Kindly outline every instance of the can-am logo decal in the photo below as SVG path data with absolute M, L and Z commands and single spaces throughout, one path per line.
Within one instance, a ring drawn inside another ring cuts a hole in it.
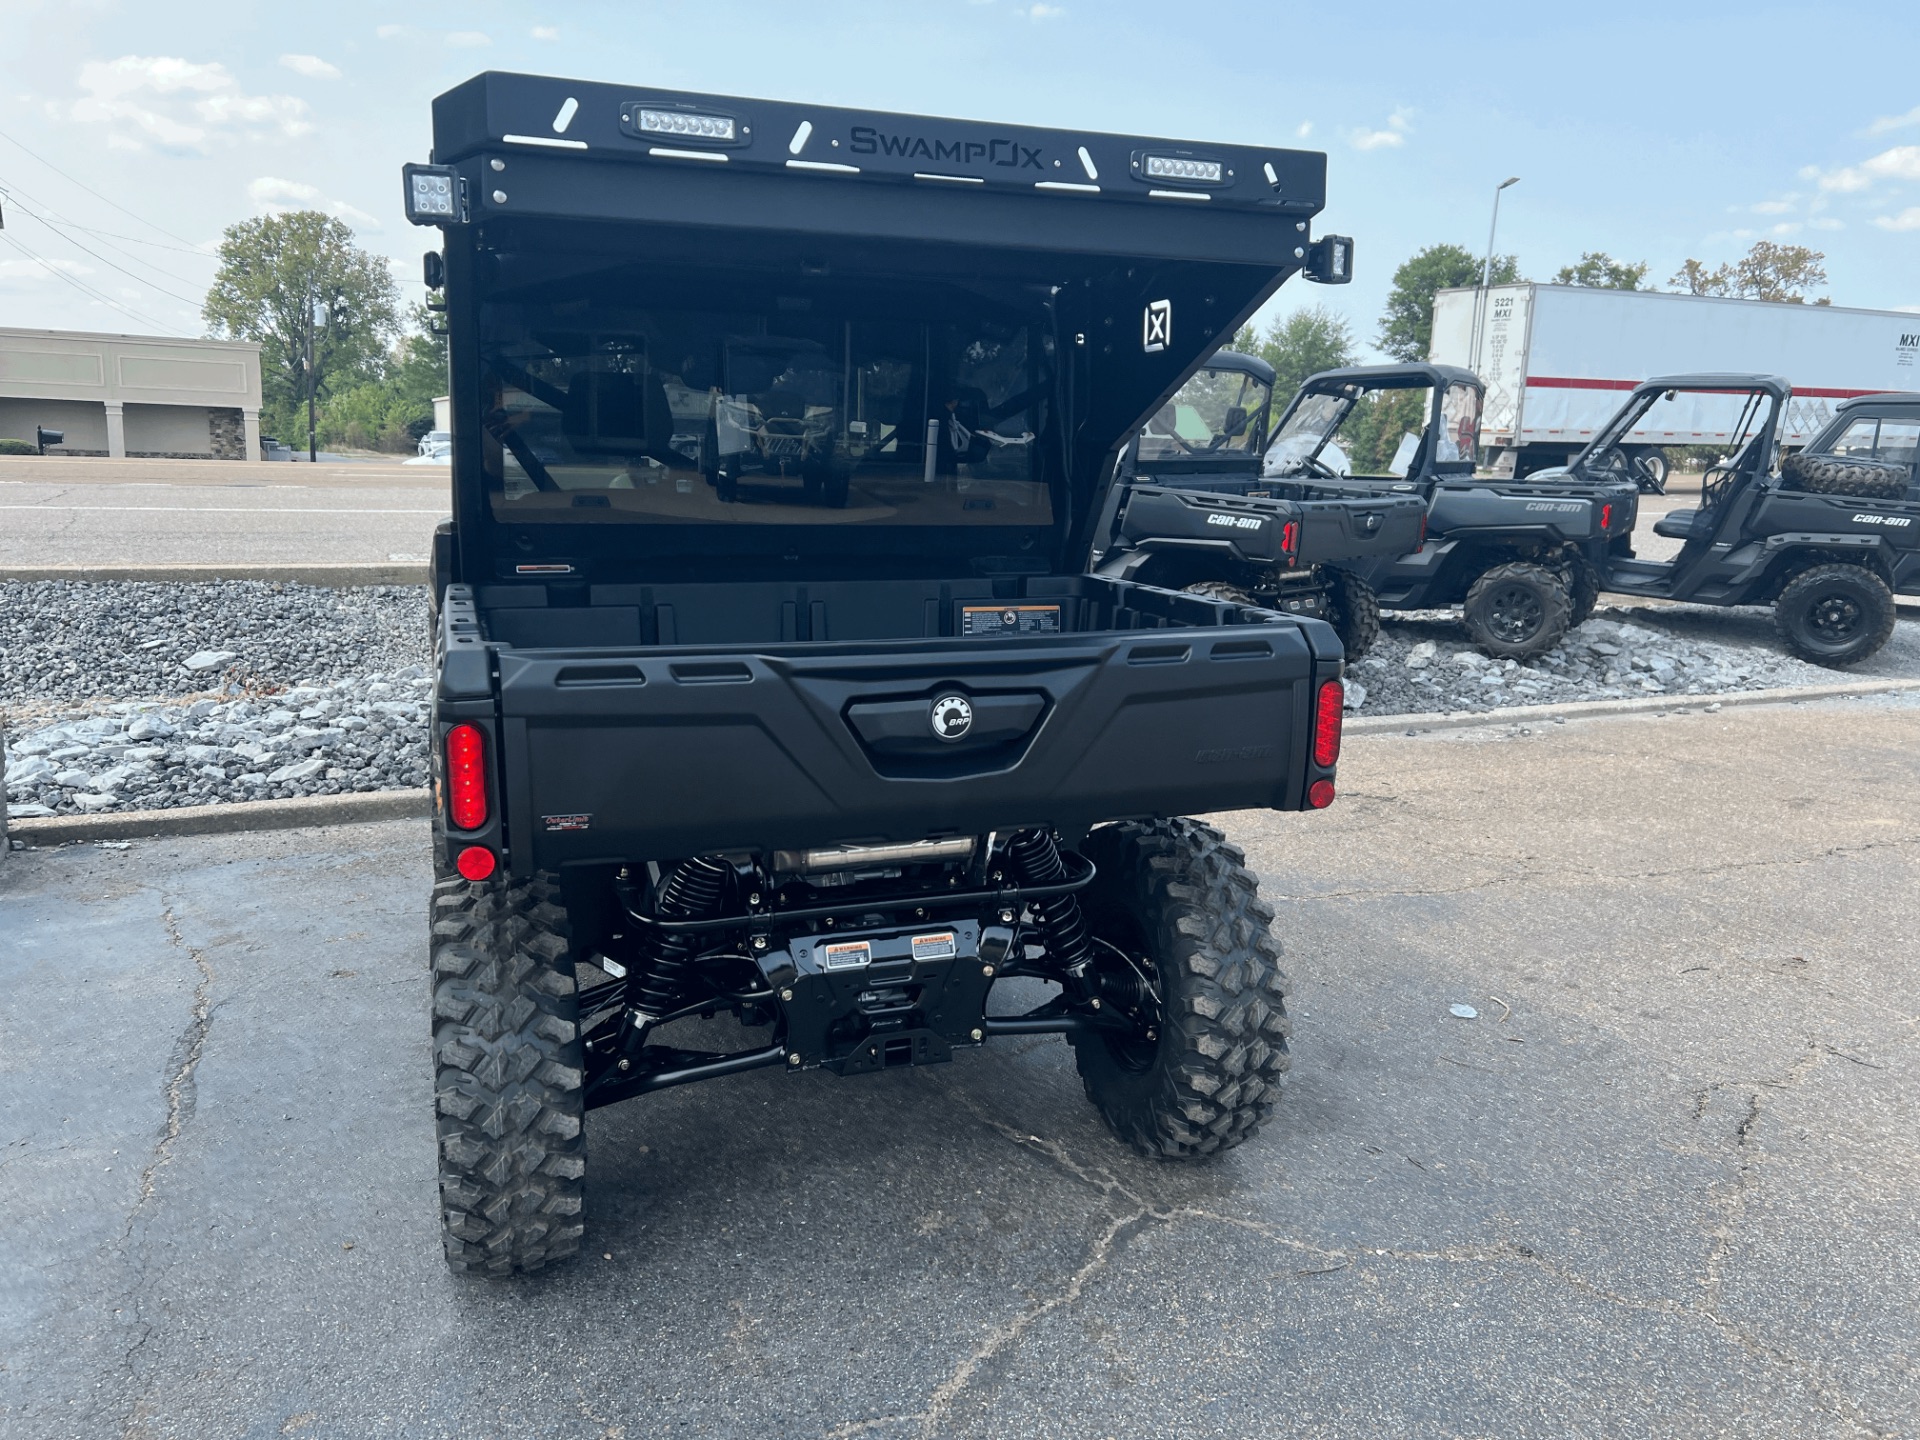
M 1246 530 L 1256 530 L 1262 527 L 1264 520 L 1252 517 L 1242 517 L 1225 514 L 1210 514 L 1205 522 L 1209 525 Z
M 963 737 L 971 727 L 973 716 L 971 704 L 965 697 L 955 694 L 939 696 L 933 703 L 930 712 L 930 722 L 934 735 L 943 740 L 957 740 Z
M 1529 512 L 1544 512 L 1562 514 L 1579 512 L 1587 508 L 1580 502 L 1563 503 L 1529 502 L 1524 509 Z
M 1171 344 L 1171 300 L 1157 300 L 1148 303 L 1143 313 L 1143 351 L 1148 354 L 1162 352 Z
M 990 136 L 983 140 L 931 140 L 919 136 L 883 132 L 869 126 L 859 125 L 851 127 L 848 148 L 853 154 L 868 155 L 880 154 L 903 158 L 950 162 L 963 166 L 979 163 L 1009 168 L 1043 170 L 1040 148 L 1026 145 L 1009 138 Z
M 1871 514 L 1861 513 L 1851 516 L 1853 522 L 1879 525 L 1891 527 L 1909 527 L 1912 522 L 1910 518 L 1881 516 Z

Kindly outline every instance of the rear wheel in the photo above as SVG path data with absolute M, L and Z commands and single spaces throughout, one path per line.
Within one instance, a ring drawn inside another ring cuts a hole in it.
M 1905 495 L 1910 467 L 1870 459 L 1824 454 L 1810 454 L 1803 451 L 1790 456 L 1781 464 L 1782 475 L 1807 492 L 1879 499 L 1900 499 Z
M 1340 637 L 1349 662 L 1362 658 L 1376 642 L 1380 631 L 1380 608 L 1376 594 L 1366 581 L 1354 573 L 1329 566 L 1323 573 L 1326 577 L 1329 606 L 1328 618 Z
M 1554 569 L 1527 561 L 1492 566 L 1469 587 L 1462 614 L 1470 638 L 1486 653 L 1497 658 L 1528 659 L 1546 652 L 1559 642 L 1568 628 L 1573 603 L 1566 577 Z
M 1894 594 L 1880 577 L 1860 566 L 1842 563 L 1818 566 L 1799 575 L 1784 588 L 1775 604 L 1775 624 L 1787 648 L 1797 657 L 1826 667 L 1855 664 L 1877 652 L 1892 635 L 1896 616 Z
M 525 884 L 478 883 L 444 875 L 435 884 L 431 914 L 435 1087 L 445 1254 L 452 1269 L 500 1275 L 531 1271 L 578 1251 L 584 1188 L 583 1069 L 574 974 L 558 887 L 545 875 Z
M 1089 1096 L 1115 1134 L 1146 1157 L 1191 1160 L 1225 1150 L 1251 1137 L 1273 1109 L 1288 1062 L 1287 986 L 1271 931 L 1272 909 L 1258 898 L 1256 879 L 1219 831 L 1190 819 L 1116 824 L 1094 832 L 1084 848 L 1099 870 L 1083 901 L 1103 992 L 1131 1000 L 1120 1007 L 1137 1016 L 1142 1028 L 1135 1033 L 1087 1032 L 1072 1036 L 1076 1063 Z

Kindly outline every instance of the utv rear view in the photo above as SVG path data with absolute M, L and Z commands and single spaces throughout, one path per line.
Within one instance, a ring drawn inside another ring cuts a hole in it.
M 1342 651 L 1326 624 L 1083 573 L 1105 486 L 1123 441 L 1300 264 L 1329 263 L 1301 234 L 1323 195 L 1324 156 L 996 126 L 498 74 L 478 77 L 435 102 L 434 165 L 407 167 L 409 217 L 444 231 L 428 282 L 443 291 L 451 356 L 455 519 L 437 536 L 436 873 L 432 910 L 434 1060 L 446 1253 L 455 1268 L 511 1274 L 574 1252 L 582 1238 L 587 1111 L 665 1088 L 761 1068 L 854 1074 L 947 1060 L 998 1035 L 1062 1034 L 1115 1134 L 1154 1157 L 1204 1157 L 1248 1138 L 1274 1104 L 1289 1031 L 1271 914 L 1238 850 L 1186 813 L 1331 804 L 1340 739 Z M 1049 998 L 1019 1014 L 993 1004 L 996 984 L 1046 981 Z M 739 1043 L 715 1049 L 702 1019 L 740 1023 Z

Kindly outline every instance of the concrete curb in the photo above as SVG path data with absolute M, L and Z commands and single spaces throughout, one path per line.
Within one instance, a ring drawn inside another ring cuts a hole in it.
M 201 583 L 212 581 L 246 580 L 330 587 L 397 586 L 425 585 L 427 581 L 427 565 L 423 562 L 382 563 L 233 564 L 211 563 L 197 564 L 0 566 L 0 582 L 36 582 L 58 580 L 105 582 Z
M 222 833 L 240 833 L 397 819 L 424 818 L 431 813 L 431 791 L 422 789 L 241 802 L 166 809 L 13 820 L 11 836 L 31 847 L 50 847 L 66 843 Z
M 1721 708 L 1774 704 L 1920 690 L 1920 679 L 1888 679 L 1829 685 L 1690 695 L 1662 695 L 1503 708 L 1484 712 L 1452 712 L 1349 718 L 1343 728 L 1346 735 L 1371 735 L 1420 730 L 1480 728 L 1610 716 L 1700 710 L 1717 703 Z

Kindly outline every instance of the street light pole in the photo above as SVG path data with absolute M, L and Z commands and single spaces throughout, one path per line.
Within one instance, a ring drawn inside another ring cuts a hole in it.
M 1476 293 L 1469 353 L 1469 367 L 1478 373 L 1480 366 L 1479 352 L 1483 329 L 1484 313 L 1490 287 L 1490 275 L 1496 235 L 1501 192 L 1519 182 L 1519 177 L 1510 177 L 1497 186 L 1494 195 L 1488 245 L 1483 265 L 1482 281 Z

